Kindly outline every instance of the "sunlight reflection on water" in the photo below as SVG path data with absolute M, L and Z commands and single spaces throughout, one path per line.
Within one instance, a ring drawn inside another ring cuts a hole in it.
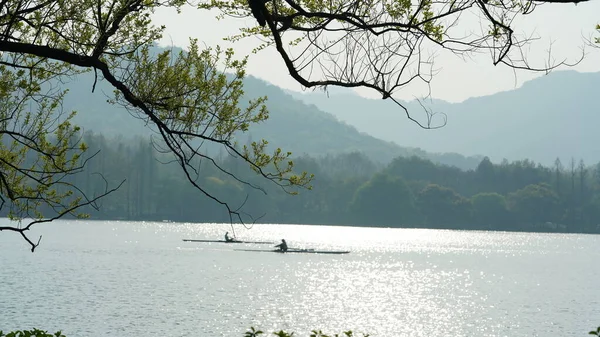
M 314 329 L 338 333 L 347 328 L 375 336 L 582 336 L 600 323 L 596 321 L 600 300 L 597 284 L 600 236 L 545 234 L 285 225 L 256 225 L 250 230 L 235 226 L 238 239 L 276 242 L 285 237 L 290 247 L 353 251 L 345 255 L 251 253 L 233 249 L 266 249 L 273 245 L 205 243 L 181 242 L 185 238 L 221 239 L 230 225 L 92 221 L 84 222 L 64 222 L 36 227 L 32 235 L 43 234 L 42 246 L 32 255 L 20 237 L 11 233 L 1 233 L 0 241 L 0 330 L 22 329 L 34 327 L 63 331 L 68 337 L 110 335 L 241 336 L 250 325 L 268 331 L 283 329 L 294 330 L 299 337 Z

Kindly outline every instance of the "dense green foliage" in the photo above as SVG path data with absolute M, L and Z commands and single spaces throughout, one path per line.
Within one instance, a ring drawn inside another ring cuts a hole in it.
M 199 182 L 214 189 L 217 197 L 231 199 L 233 206 L 244 205 L 244 210 L 257 217 L 265 214 L 259 221 L 265 223 L 287 223 L 495 230 L 559 231 L 564 232 L 597 232 L 600 221 L 600 165 L 586 166 L 582 161 L 572 160 L 565 169 L 559 159 L 553 167 L 546 167 L 527 160 L 494 164 L 486 156 L 475 170 L 463 170 L 417 157 L 398 157 L 386 166 L 375 165 L 365 154 L 354 152 L 316 157 L 302 156 L 294 159 L 297 170 L 314 172 L 313 190 L 290 196 L 275 185 L 265 189 L 265 194 L 200 161 L 193 163 L 199 173 Z M 228 222 L 227 213 L 214 206 L 212 201 L 196 192 L 175 165 L 161 164 L 166 160 L 164 155 L 155 152 L 147 141 L 140 139 L 136 141 L 120 138 L 109 139 L 89 132 L 83 136 L 91 151 L 102 149 L 97 157 L 89 163 L 83 173 L 72 177 L 88 194 L 93 195 L 103 188 L 105 181 L 94 172 L 103 172 L 109 183 L 126 179 L 125 184 L 108 199 L 102 201 L 100 210 L 88 210 L 94 219 L 165 220 L 191 222 Z M 244 165 L 224 152 L 214 159 L 228 171 L 250 183 L 259 181 Z
M 221 200 L 197 182 L 195 167 L 190 165 L 196 157 L 215 163 L 210 156 L 199 150 L 201 144 L 210 143 L 241 159 L 254 174 L 283 188 L 298 186 L 310 188 L 310 174 L 292 174 L 293 163 L 288 157 L 292 154 L 278 147 L 267 150 L 267 140 L 257 139 L 242 146 L 236 146 L 234 135 L 248 131 L 251 126 L 269 119 L 263 96 L 248 100 L 240 107 L 247 58 L 235 58 L 233 49 L 214 47 L 200 48 L 197 39 L 190 39 L 186 52 L 158 51 L 154 48 L 166 27 L 153 24 L 152 14 L 161 8 L 179 11 L 188 2 L 179 0 L 161 2 L 138 0 L 55 0 L 51 1 L 0 1 L 0 106 L 0 210 L 13 220 L 34 219 L 28 224 L 0 226 L 0 231 L 18 232 L 31 246 L 32 253 L 39 244 L 28 238 L 26 233 L 34 224 L 52 221 L 66 215 L 87 215 L 79 212 L 83 207 L 94 208 L 97 201 L 121 186 L 105 184 L 101 193 L 95 192 L 93 197 L 84 193 L 75 175 L 81 172 L 91 155 L 77 137 L 81 130 L 72 123 L 76 111 L 63 112 L 64 100 L 69 90 L 63 85 L 78 75 L 88 73 L 93 80 L 85 86 L 94 93 L 98 81 L 106 83 L 103 98 L 113 105 L 119 106 L 154 132 L 153 145 L 172 161 L 177 162 L 188 182 L 201 194 L 225 208 L 230 217 L 242 221 L 242 211 L 230 208 L 227 200 Z M 213 168 L 234 177 L 232 173 L 217 166 Z M 260 187 L 235 179 L 247 186 Z

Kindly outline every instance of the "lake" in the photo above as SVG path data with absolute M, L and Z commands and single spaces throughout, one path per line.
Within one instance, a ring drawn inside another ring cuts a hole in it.
M 547 337 L 584 336 L 600 324 L 600 236 L 590 235 L 372 228 L 290 225 L 254 225 L 250 230 L 235 224 L 237 239 L 278 242 L 284 237 L 290 247 L 351 250 L 349 255 L 255 253 L 233 249 L 267 249 L 270 245 L 183 242 L 182 239 L 222 239 L 225 231 L 232 232 L 230 225 L 218 224 L 94 221 L 59 221 L 38 226 L 29 234 L 34 240 L 43 235 L 40 247 L 33 254 L 19 234 L 0 231 L 0 330 L 39 328 L 53 332 L 61 329 L 67 337 L 127 336 L 242 336 L 250 325 L 269 332 L 281 329 L 296 332 L 294 336 L 306 336 L 313 328 L 336 334 L 348 329 L 377 336 L 540 336 Z

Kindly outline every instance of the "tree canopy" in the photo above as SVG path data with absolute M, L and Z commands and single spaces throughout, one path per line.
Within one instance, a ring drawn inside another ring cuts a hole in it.
M 175 54 L 170 51 L 156 52 L 153 48 L 165 28 L 155 26 L 150 18 L 153 11 L 164 6 L 179 9 L 187 2 L 182 0 L 158 1 L 136 0 L 62 0 L 0 1 L 0 133 L 2 140 L 0 147 L 0 197 L 10 203 L 1 207 L 11 207 L 10 217 L 14 219 L 33 218 L 37 220 L 25 226 L 5 226 L 0 229 L 19 232 L 29 241 L 33 251 L 37 245 L 26 237 L 25 232 L 34 222 L 51 220 L 68 214 L 77 215 L 77 208 L 90 205 L 119 186 L 108 186 L 98 195 L 88 196 L 68 177 L 79 172 L 91 156 L 86 154 L 86 145 L 80 142 L 79 129 L 70 123 L 74 112 L 62 113 L 61 103 L 66 91 L 61 88 L 61 84 L 84 72 L 93 71 L 96 76 L 89 89 L 94 91 L 97 81 L 108 81 L 114 90 L 108 97 L 109 102 L 123 106 L 135 117 L 143 120 L 155 133 L 152 144 L 180 166 L 189 183 L 206 196 L 225 207 L 232 221 L 249 221 L 241 210 L 214 196 L 213 192 L 198 183 L 198 166 L 201 161 L 235 177 L 202 151 L 205 142 L 218 143 L 232 156 L 244 162 L 256 173 L 293 193 L 293 186 L 307 187 L 311 178 L 307 173 L 293 174 L 290 153 L 277 148 L 268 153 L 266 139 L 242 146 L 235 142 L 235 134 L 269 117 L 264 105 L 265 97 L 258 97 L 241 108 L 242 80 L 245 75 L 246 58 L 235 59 L 233 49 L 222 50 L 218 47 L 201 50 L 196 40 L 191 40 L 187 50 Z M 252 185 L 239 179 L 240 183 Z

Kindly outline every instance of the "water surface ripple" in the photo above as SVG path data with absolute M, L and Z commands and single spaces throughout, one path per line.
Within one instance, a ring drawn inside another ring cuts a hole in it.
M 296 336 L 305 336 L 312 329 L 338 333 L 348 329 L 377 336 L 540 336 L 549 337 L 582 336 L 600 324 L 600 267 L 600 236 L 582 235 L 337 227 L 290 225 L 256 225 L 250 230 L 235 226 L 239 239 L 280 241 L 284 237 L 291 247 L 350 250 L 348 255 L 282 254 L 235 251 L 234 248 L 265 249 L 268 245 L 181 242 L 183 238 L 221 239 L 229 225 L 218 224 L 88 221 L 61 221 L 48 225 L 40 225 L 30 233 L 33 237 L 43 234 L 42 245 L 33 255 L 18 234 L 0 232 L 0 331 L 37 327 L 52 331 L 61 330 L 68 337 L 123 336 L 241 336 L 251 325 L 269 332 L 281 329 L 296 331 Z

